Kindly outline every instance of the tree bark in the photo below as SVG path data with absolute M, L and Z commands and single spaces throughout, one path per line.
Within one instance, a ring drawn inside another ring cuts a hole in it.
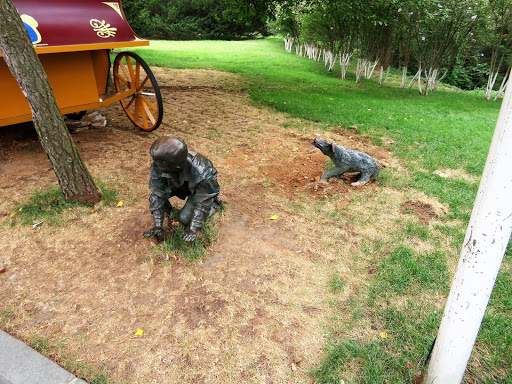
M 65 199 L 72 202 L 80 202 L 88 204 L 95 203 L 101 200 L 101 196 L 68 131 L 45 72 L 32 44 L 18 13 L 11 0 L 0 1 L 0 49 L 7 65 L 20 86 L 31 108 L 33 121 L 37 133 L 55 173 Z

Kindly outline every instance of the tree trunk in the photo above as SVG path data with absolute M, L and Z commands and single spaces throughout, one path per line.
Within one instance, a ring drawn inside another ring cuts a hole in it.
M 7 65 L 20 86 L 31 108 L 34 125 L 43 148 L 47 155 L 56 175 L 65 199 L 72 202 L 95 203 L 101 200 L 101 196 L 78 151 L 68 131 L 45 72 L 34 49 L 17 11 L 11 0 L 0 2 L 0 49 Z
M 495 98 L 494 97 L 494 101 L 496 101 L 500 98 L 503 93 L 508 82 L 510 77 L 512 67 L 512 63 L 511 63 L 508 68 L 506 73 L 501 84 L 497 94 Z

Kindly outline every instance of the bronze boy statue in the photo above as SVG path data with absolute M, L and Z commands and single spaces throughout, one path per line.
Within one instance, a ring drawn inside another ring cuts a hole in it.
M 154 161 L 150 169 L 151 176 L 149 186 L 152 193 L 149 199 L 150 210 L 154 219 L 154 227 L 143 233 L 144 237 L 156 236 L 161 237 L 164 233 L 163 224 L 165 216 L 170 216 L 172 209 L 169 198 L 176 196 L 186 202 L 179 216 L 179 222 L 188 228 L 180 235 L 185 241 L 190 242 L 194 241 L 205 220 L 221 208 L 221 202 L 218 196 L 220 189 L 217 179 L 217 172 L 211 161 L 200 154 L 188 150 L 184 140 L 174 135 L 158 138 L 151 146 L 150 153 Z

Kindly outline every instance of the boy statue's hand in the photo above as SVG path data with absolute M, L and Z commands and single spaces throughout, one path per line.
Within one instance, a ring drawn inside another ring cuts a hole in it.
M 190 229 L 187 229 L 189 230 L 182 232 L 180 236 L 183 240 L 187 242 L 191 242 L 195 240 L 197 237 L 197 232 Z

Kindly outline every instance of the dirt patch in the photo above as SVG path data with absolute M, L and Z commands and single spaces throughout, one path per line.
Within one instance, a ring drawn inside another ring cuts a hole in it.
M 160 129 L 149 134 L 133 128 L 118 104 L 100 110 L 108 119 L 107 127 L 80 132 L 72 136 L 93 176 L 118 190 L 122 207 L 98 207 L 83 215 L 65 214 L 62 227 L 24 227 L 10 223 L 16 204 L 25 200 L 36 188 L 56 184 L 55 176 L 31 126 L 0 127 L 0 237 L 0 264 L 6 271 L 0 275 L 1 308 L 11 314 L 1 327 L 21 340 L 48 339 L 60 348 L 51 357 L 62 363 L 71 358 L 92 366 L 106 366 L 113 382 L 154 383 L 186 382 L 191 383 L 300 383 L 313 382 L 307 371 L 318 365 L 323 354 L 326 320 L 330 315 L 328 284 L 335 259 L 337 270 L 344 271 L 350 293 L 350 279 L 360 279 L 350 271 L 350 254 L 357 246 L 357 229 L 347 209 L 346 219 L 333 218 L 332 212 L 342 212 L 356 198 L 364 211 L 371 197 L 383 192 L 377 183 L 353 189 L 354 174 L 317 184 L 328 158 L 310 146 L 315 134 L 299 134 L 297 128 L 289 128 L 289 117 L 252 107 L 238 77 L 215 71 L 154 69 L 163 93 L 165 116 Z M 219 225 L 219 237 L 201 262 L 191 264 L 173 256 L 165 263 L 158 247 L 140 235 L 153 224 L 148 209 L 149 147 L 156 138 L 170 133 L 182 136 L 191 148 L 207 156 L 217 166 L 226 212 Z M 379 163 L 389 161 L 390 153 L 361 139 L 353 129 L 326 132 L 324 138 L 372 154 Z M 389 219 L 389 214 L 384 210 L 374 212 L 376 222 Z M 312 208 L 316 201 L 323 204 L 316 214 Z M 384 223 L 370 223 L 372 228 L 385 227 Z M 143 336 L 134 336 L 137 329 L 144 329 Z M 332 241 L 340 241 L 343 246 L 332 246 Z M 345 258 L 337 259 L 342 247 Z M 279 220 L 270 220 L 271 215 L 279 215 Z
M 414 213 L 422 223 L 426 224 L 435 218 L 439 217 L 434 208 L 430 204 L 419 201 L 414 201 L 411 200 L 404 202 L 401 206 L 403 212 L 407 212 L 407 210 L 412 210 Z

